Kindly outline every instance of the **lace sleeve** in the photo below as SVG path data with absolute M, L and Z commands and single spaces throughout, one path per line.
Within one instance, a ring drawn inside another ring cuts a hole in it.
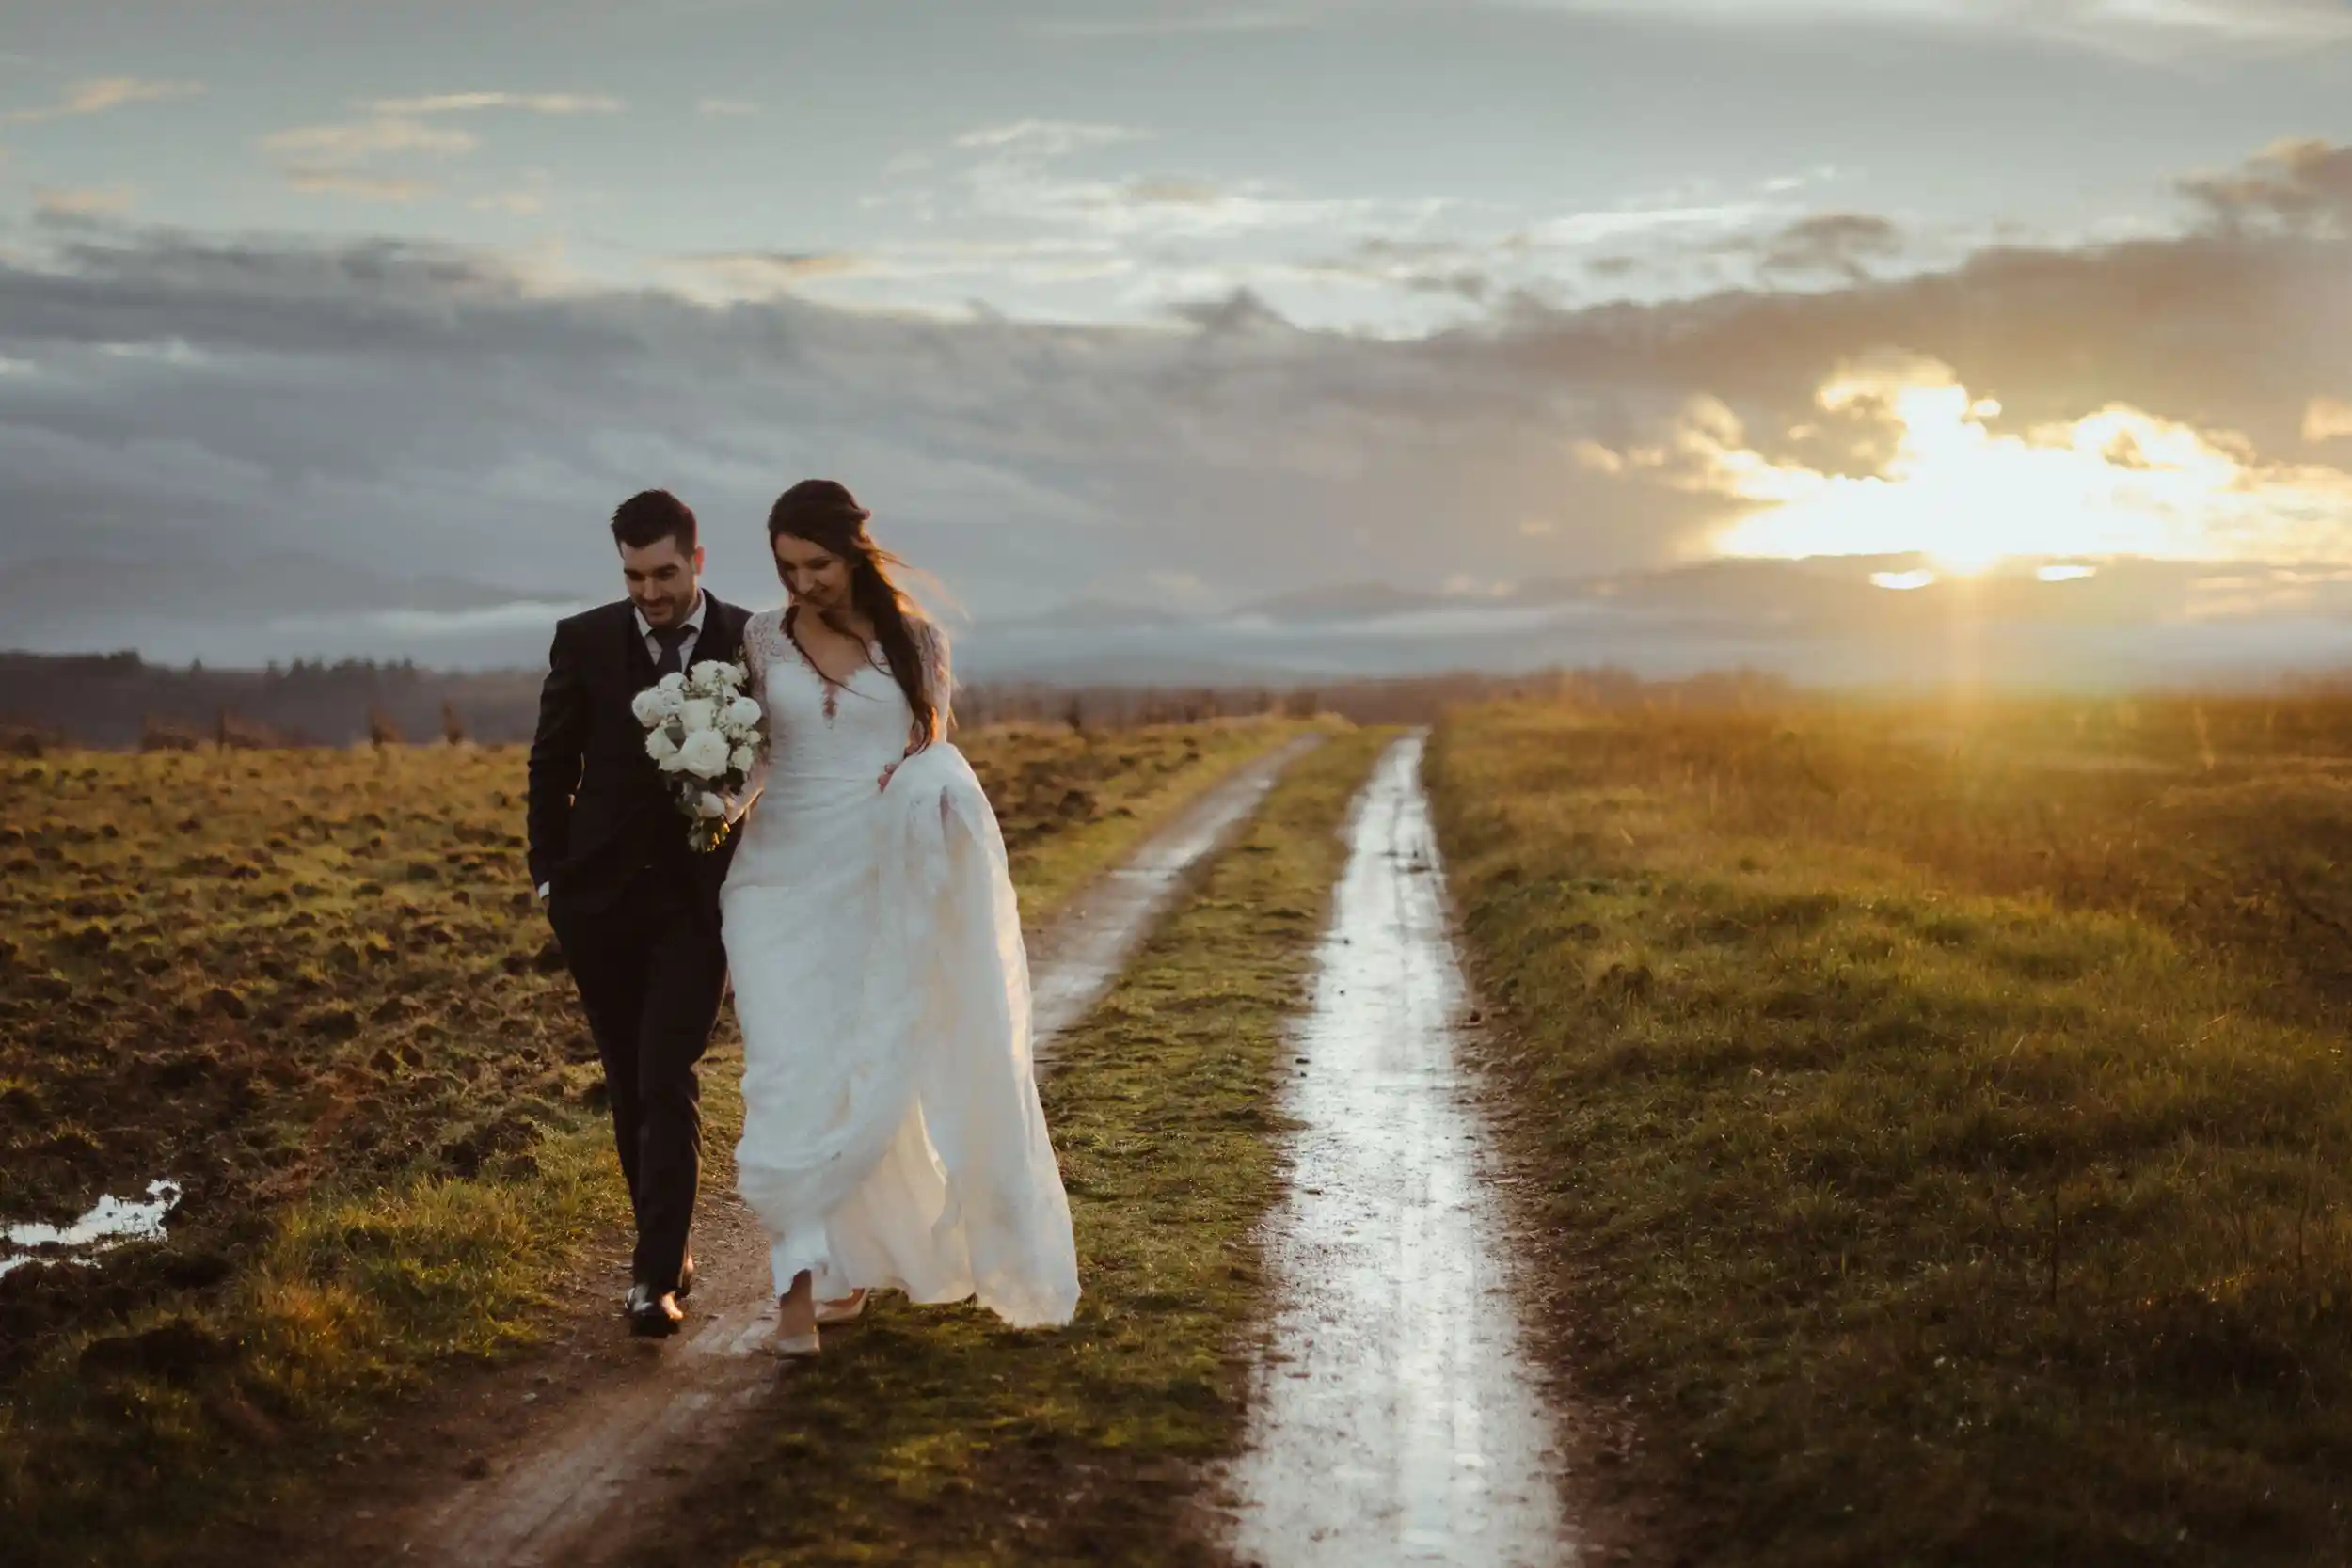
M 934 623 L 927 619 L 915 621 L 913 627 L 915 644 L 923 665 L 926 689 L 931 698 L 937 715 L 939 732 L 944 736 L 949 724 L 954 686 L 949 644 L 946 636 Z
M 777 737 L 777 717 L 770 701 L 768 673 L 773 661 L 775 645 L 781 635 L 781 611 L 770 610 L 754 614 L 746 623 L 742 641 L 743 661 L 748 673 L 747 693 L 762 707 L 761 735 L 755 763 L 747 774 L 741 803 L 746 813 L 765 788 Z
M 768 711 L 768 670 L 771 661 L 773 641 L 779 634 L 780 623 L 777 611 L 770 610 L 753 614 L 746 623 L 742 641 L 744 661 L 748 673 L 747 693 L 761 705 L 764 716 Z

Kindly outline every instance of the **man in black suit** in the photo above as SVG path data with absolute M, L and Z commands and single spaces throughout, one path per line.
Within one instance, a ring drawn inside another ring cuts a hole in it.
M 631 1196 L 638 1237 L 627 1308 L 633 1334 L 675 1334 L 693 1274 L 687 1248 L 698 1180 L 700 1120 L 696 1068 L 716 1021 L 726 977 L 718 897 L 733 846 L 697 853 L 665 778 L 648 755 L 631 699 L 663 675 L 706 659 L 740 660 L 745 612 L 703 594 L 698 581 L 705 559 L 693 513 L 668 491 L 645 491 L 622 503 L 611 522 L 629 596 L 558 623 L 528 768 L 529 868 L 572 974 L 602 1059 L 620 1160 Z

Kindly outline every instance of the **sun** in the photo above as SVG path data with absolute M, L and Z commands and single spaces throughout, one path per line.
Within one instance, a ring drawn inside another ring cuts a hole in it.
M 2121 404 L 2022 432 L 1995 429 L 2001 404 L 1976 396 L 1938 361 L 1909 358 L 1848 367 L 1819 388 L 1816 400 L 1833 430 L 1847 420 L 1893 425 L 1897 441 L 1877 473 L 1827 473 L 1756 451 L 1729 408 L 1710 399 L 1693 406 L 1668 446 L 1627 454 L 1625 463 L 1665 468 L 1675 483 L 1752 504 L 1710 543 L 1718 555 L 1790 558 L 1822 555 L 1921 555 L 1950 576 L 1982 574 L 2016 558 L 2315 559 L 2352 556 L 2352 476 L 2335 468 L 2263 466 L 2241 437 L 2200 431 Z

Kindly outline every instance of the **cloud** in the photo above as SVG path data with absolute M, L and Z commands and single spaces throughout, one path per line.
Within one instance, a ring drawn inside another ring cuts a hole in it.
M 346 168 L 293 166 L 283 170 L 288 184 L 296 191 L 310 194 L 348 196 L 361 200 L 389 203 L 405 203 L 435 194 L 438 188 L 434 182 L 411 177 L 378 174 Z
M 706 302 L 771 299 L 833 283 L 983 277 L 1028 284 L 1109 276 L 1129 266 L 1105 242 L 1034 239 L 1020 241 L 954 241 L 885 244 L 865 251 L 750 251 L 691 254 L 666 259 L 660 269 L 688 297 Z
M 1825 213 L 1798 220 L 1770 238 L 1756 263 L 1765 274 L 1832 274 L 1859 283 L 1869 276 L 1866 262 L 1899 257 L 1905 245 L 1901 230 L 1890 220 L 1872 214 Z
M 622 112 L 626 106 L 622 100 L 602 94 L 547 93 L 538 94 L 482 91 L 375 101 L 372 108 L 376 115 L 394 119 L 496 109 L 517 109 L 544 115 L 612 114 Z
M 767 299 L 793 292 L 809 283 L 825 279 L 874 276 L 881 263 L 873 257 L 843 252 L 760 252 L 705 253 L 672 259 L 667 269 L 686 284 L 689 292 L 705 297 L 733 299 Z
M 1296 30 L 1315 25 L 1320 17 L 1304 9 L 1256 8 L 1188 11 L 1124 16 L 1058 16 L 1031 18 L 1024 24 L 1025 30 L 1037 37 L 1071 40 L 1148 40 L 1198 35 L 1248 34 Z
M 2278 142 L 2249 164 L 2230 173 L 2195 175 L 2179 182 L 2184 192 L 2203 209 L 2211 222 L 2224 230 L 2272 230 L 2294 233 L 2342 233 L 2352 221 L 2352 147 L 2312 138 Z
M 1583 211 L 1543 220 L 1527 230 L 1526 238 L 1532 243 L 1554 246 L 1574 247 L 1662 234 L 1721 232 L 1736 230 L 1772 214 L 1775 206 L 1755 198 L 1725 201 L 1660 205 L 1643 205 Z
M 1040 158 L 1060 157 L 1087 148 L 1115 145 L 1145 138 L 1146 133 L 1119 125 L 1025 119 L 1017 121 L 970 130 L 955 137 L 956 146 L 968 149 L 1009 150 Z
M 362 122 L 298 127 L 263 135 L 259 145 L 266 151 L 284 158 L 340 164 L 355 163 L 389 153 L 418 152 L 442 157 L 466 156 L 477 148 L 480 140 L 469 132 L 425 124 L 412 119 L 383 117 Z
M 1359 241 L 1345 254 L 1299 268 L 1301 275 L 1317 280 L 1356 282 L 1419 294 L 1448 296 L 1471 304 L 1483 303 L 1498 292 L 1499 285 L 1492 270 L 1497 259 L 1492 247 L 1453 241 L 1420 241 L 1376 236 Z
M 130 187 L 116 185 L 107 187 L 70 189 L 37 187 L 35 191 L 35 209 L 40 217 L 52 219 L 71 219 L 118 215 L 127 211 L 135 197 Z
M 35 124 L 64 118 L 101 113 L 132 103 L 165 101 L 197 95 L 205 90 L 202 83 L 183 80 L 155 80 L 132 77 L 107 77 L 81 81 L 69 87 L 61 99 L 52 104 L 0 114 L 0 124 Z
M 2259 48 L 2323 44 L 2352 39 L 2352 16 L 2338 0 L 1502 0 L 1519 8 L 1580 14 L 1635 14 L 1694 24 L 1774 26 L 1864 23 L 1879 25 L 2004 31 L 2128 56 L 2174 57 L 2185 51 L 2217 44 Z
M 418 200 L 438 192 L 437 182 L 412 174 L 388 171 L 382 164 L 405 154 L 421 154 L 443 160 L 469 156 L 480 144 L 471 133 L 410 118 L 381 116 L 360 122 L 300 127 L 270 134 L 260 140 L 262 149 L 281 160 L 280 172 L 290 187 L 303 194 L 342 196 L 368 201 L 397 204 Z
M 2352 436 L 2352 404 L 2336 398 L 2323 396 L 2312 399 L 2306 410 L 2302 429 L 2302 437 L 2306 443 L 2318 444 Z
M 1128 252 L 1087 230 L 1027 235 L 996 251 L 940 245 L 676 258 L 660 288 L 595 287 L 484 251 L 428 245 L 245 243 L 165 230 L 80 226 L 47 232 L 40 255 L 0 254 L 0 356 L 39 369 L 0 384 L 0 556 L 144 550 L 192 537 L 226 552 L 303 544 L 392 571 L 463 560 L 468 577 L 593 593 L 603 583 L 595 520 L 632 488 L 669 483 L 691 499 L 709 525 L 722 594 L 768 596 L 756 521 L 778 488 L 811 471 L 846 477 L 879 509 L 878 531 L 938 571 L 984 619 L 1042 608 L 1078 592 L 1188 572 L 1224 602 L 1359 572 L 1400 581 L 1524 580 L 1655 565 L 1708 549 L 1782 485 L 1830 495 L 1893 472 L 1907 430 L 1889 395 L 1820 397 L 1854 368 L 1936 364 L 1948 387 L 2004 406 L 1915 427 L 2005 452 L 2105 486 L 2162 486 L 2185 467 L 2245 484 L 2244 548 L 2333 550 L 2341 474 L 2312 461 L 2305 432 L 2337 428 L 2314 399 L 2352 364 L 2352 239 L 2246 227 L 2077 248 L 1992 248 L 1945 270 L 1791 292 L 1753 286 L 1692 299 L 1577 308 L 1502 293 L 1491 314 L 1401 341 L 1300 326 L 1258 293 L 1204 298 L 1148 328 L 1033 324 L 969 313 L 951 320 L 844 310 L 805 298 L 897 270 L 1119 264 Z M 1439 277 L 1476 259 L 1402 233 L 1332 261 Z M 108 352 L 180 342 L 185 355 Z
M 2258 44 L 2321 44 L 2352 39 L 2352 16 L 2338 0 L 2049 0 L 2026 10 L 2026 19 L 2079 40 L 2131 45 L 2135 34 L 2149 35 L 2185 45 L 2216 41 Z M 1995 25 L 2017 11 L 1994 0 L 1979 0 L 1968 8 L 1973 19 Z
M 979 160 L 963 173 L 974 207 L 991 217 L 1148 242 L 1232 235 L 1274 230 L 1413 224 L 1427 219 L 1442 202 L 1304 197 L 1262 181 L 1222 182 L 1193 176 L 1142 175 L 1093 178 L 1065 174 L 1051 161 L 1067 149 L 1043 139 L 1008 143 L 1008 152 Z M 1033 150 L 1039 144 L 1052 147 L 1050 153 Z
M 468 205 L 471 210 L 485 212 L 500 212 L 514 215 L 533 215 L 545 211 L 546 199 L 543 194 L 532 191 L 511 191 L 485 194 L 469 198 Z

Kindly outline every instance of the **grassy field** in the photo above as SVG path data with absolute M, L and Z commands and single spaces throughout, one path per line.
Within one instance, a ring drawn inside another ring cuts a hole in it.
M 167 1241 L 124 1247 L 97 1267 L 27 1265 L 0 1275 L 0 1531 L 60 1560 L 168 1560 L 186 1528 L 262 1497 L 319 1447 L 364 1423 L 373 1408 L 455 1360 L 489 1355 L 533 1336 L 551 1282 L 626 1213 L 601 1113 L 599 1072 L 559 957 L 523 884 L 519 751 L 394 747 L 382 752 L 72 753 L 8 766 L 0 789 L 0 1217 L 66 1223 L 103 1193 L 134 1197 L 157 1177 L 183 1183 Z M 1047 728 L 987 730 L 963 739 L 1002 817 L 1027 917 L 1038 920 L 1216 776 L 1292 731 L 1279 724 L 1237 723 L 1080 736 Z M 732 1095 L 713 1082 L 711 1140 L 732 1138 Z M 728 1074 L 729 1025 L 706 1078 Z
M 1255 1229 L 1279 1188 L 1279 1114 L 1272 1109 L 1286 1022 L 1297 1005 L 1345 847 L 1338 829 L 1387 736 L 1342 733 L 1293 768 L 1245 834 L 1149 942 L 1113 991 L 1085 1022 L 1060 1037 L 1043 1096 L 1073 1206 L 1085 1293 L 1075 1323 L 1062 1332 L 1015 1333 L 975 1308 L 914 1308 L 892 1297 L 862 1327 L 832 1336 L 818 1362 L 794 1371 L 761 1436 L 732 1469 L 686 1496 L 644 1561 L 681 1564 L 1183 1564 L 1220 1560 L 1186 1517 L 1202 1465 L 1231 1454 L 1240 1435 L 1252 1333 L 1264 1309 Z
M 1510 1156 L 1538 1189 L 1553 1361 L 1590 1399 L 1632 1402 L 1643 1450 L 1599 1456 L 1668 1487 L 1668 1535 L 1693 1561 L 1733 1564 L 2339 1563 L 2352 1558 L 2352 1096 L 2341 1026 L 2352 995 L 2352 703 L 2182 702 L 1934 708 L 1830 703 L 1772 714 L 1609 714 L 1523 705 L 1464 710 L 1442 726 L 1429 766 L 1474 970 L 1491 1003 Z

